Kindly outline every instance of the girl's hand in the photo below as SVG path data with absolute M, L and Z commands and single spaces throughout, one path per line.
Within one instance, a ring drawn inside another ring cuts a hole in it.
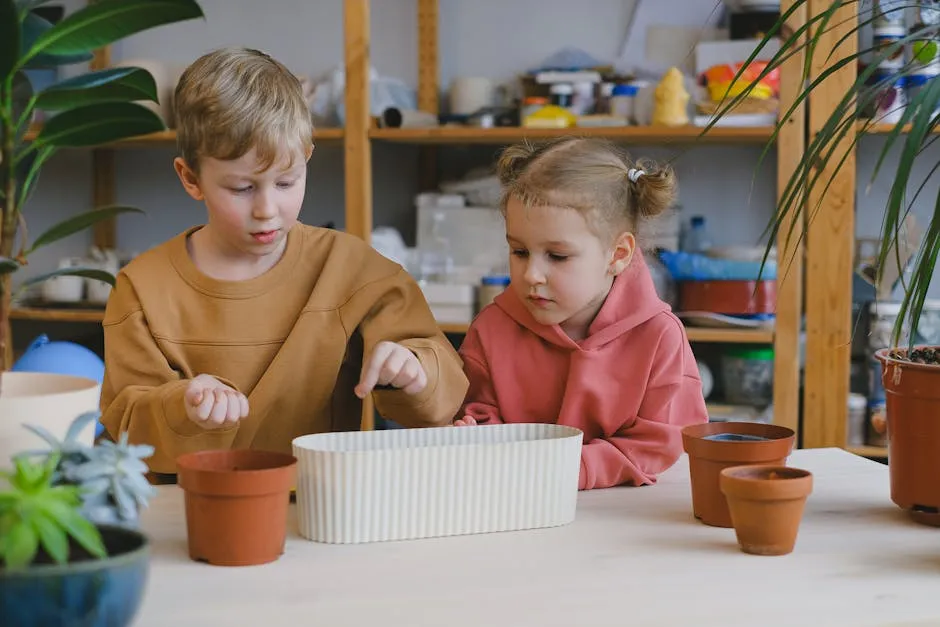
M 476 420 L 470 415 L 466 415 L 462 418 L 454 421 L 454 426 L 477 426 L 478 424 Z

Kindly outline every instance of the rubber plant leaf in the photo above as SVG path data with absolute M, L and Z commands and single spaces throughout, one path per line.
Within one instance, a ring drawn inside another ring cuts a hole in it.
M 44 110 L 61 110 L 105 102 L 158 101 L 156 84 L 152 75 L 144 69 L 133 67 L 107 69 L 88 73 L 61 81 L 40 92 L 37 97 L 36 106 Z
M 13 259 L 6 257 L 0 257 L 0 275 L 12 273 L 16 271 L 20 268 L 20 264 Z
M 20 51 L 21 28 L 16 6 L 13 0 L 0 0 L 0 78 L 5 78 L 16 67 Z
M 53 68 L 58 66 L 79 63 L 87 63 L 93 59 L 93 54 L 87 53 L 64 55 L 58 55 L 42 53 L 23 61 L 22 57 L 34 44 L 37 39 L 44 33 L 53 28 L 53 24 L 34 13 L 27 13 L 23 19 L 19 52 L 20 56 L 19 65 L 26 69 Z
M 62 147 L 89 147 L 165 130 L 165 125 L 158 115 L 144 106 L 130 102 L 103 102 L 78 107 L 63 111 L 46 122 L 36 139 L 35 143 Z
M 29 59 L 41 53 L 63 55 L 87 53 L 139 32 L 167 24 L 202 17 L 203 12 L 195 0 L 100 0 L 73 13 L 40 35 L 25 55 Z
M 139 208 L 124 206 L 109 206 L 78 214 L 58 223 L 42 233 L 37 237 L 27 251 L 27 255 L 42 247 L 85 230 L 99 222 L 113 218 L 121 214 L 130 213 L 144 213 Z

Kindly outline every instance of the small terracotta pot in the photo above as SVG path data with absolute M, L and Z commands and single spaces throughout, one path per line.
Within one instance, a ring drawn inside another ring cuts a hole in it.
M 876 351 L 875 357 L 882 362 L 882 381 L 885 392 L 888 457 L 891 499 L 896 505 L 909 512 L 914 521 L 940 527 L 940 366 L 914 363 L 890 357 L 893 348 Z M 903 355 L 907 350 L 899 350 Z
M 753 465 L 727 468 L 722 471 L 720 477 L 720 487 L 727 499 L 737 539 L 742 551 L 750 554 L 775 556 L 790 554 L 795 545 L 806 499 L 813 487 L 813 478 L 809 471 L 784 466 Z
M 189 553 L 191 559 L 226 566 L 238 566 L 262 564 L 277 560 L 283 552 L 286 538 L 290 491 L 295 482 L 297 460 L 293 455 L 253 450 L 215 450 L 190 453 L 177 458 L 178 482 L 184 491 Z
M 689 458 L 693 510 L 694 516 L 709 525 L 730 528 L 732 523 L 726 500 L 720 489 L 719 482 L 720 472 L 725 468 L 742 465 L 763 464 L 784 465 L 794 445 L 795 433 L 792 429 L 778 425 L 748 422 L 712 422 L 687 426 L 682 430 L 683 446 Z

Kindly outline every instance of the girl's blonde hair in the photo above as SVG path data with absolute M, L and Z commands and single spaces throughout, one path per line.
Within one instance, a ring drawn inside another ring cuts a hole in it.
M 582 213 L 594 233 L 603 240 L 612 240 L 625 230 L 636 232 L 640 218 L 654 217 L 667 209 L 675 202 L 677 194 L 676 175 L 671 167 L 642 160 L 635 163 L 613 143 L 601 139 L 568 137 L 535 145 L 524 143 L 511 146 L 502 153 L 497 166 L 498 175 L 502 186 L 501 210 L 505 212 L 509 199 L 515 197 L 526 206 L 548 206 L 573 209 Z

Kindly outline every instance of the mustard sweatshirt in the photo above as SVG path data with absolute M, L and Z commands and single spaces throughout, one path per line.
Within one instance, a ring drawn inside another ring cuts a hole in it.
M 289 233 L 284 256 L 272 269 L 257 278 L 238 282 L 215 280 L 199 272 L 186 251 L 186 239 L 198 226 L 138 256 L 119 273 L 104 316 L 105 373 L 101 397 L 102 422 L 112 438 L 126 431 L 131 442 L 152 444 L 156 453 L 146 461 L 154 473 L 174 473 L 177 455 L 202 449 L 245 448 L 290 452 L 292 438 L 303 434 L 360 429 L 362 403 L 352 392 L 360 377 L 363 357 L 381 340 L 397 342 L 415 352 L 427 374 L 427 388 L 415 395 L 392 389 L 372 392 L 378 413 L 407 427 L 447 425 L 458 412 L 468 386 L 459 356 L 438 327 L 420 289 L 407 272 L 356 237 L 336 231 L 297 224 Z M 183 396 L 190 379 L 200 374 L 212 375 L 248 396 L 250 415 L 229 429 L 206 431 L 186 418 Z

